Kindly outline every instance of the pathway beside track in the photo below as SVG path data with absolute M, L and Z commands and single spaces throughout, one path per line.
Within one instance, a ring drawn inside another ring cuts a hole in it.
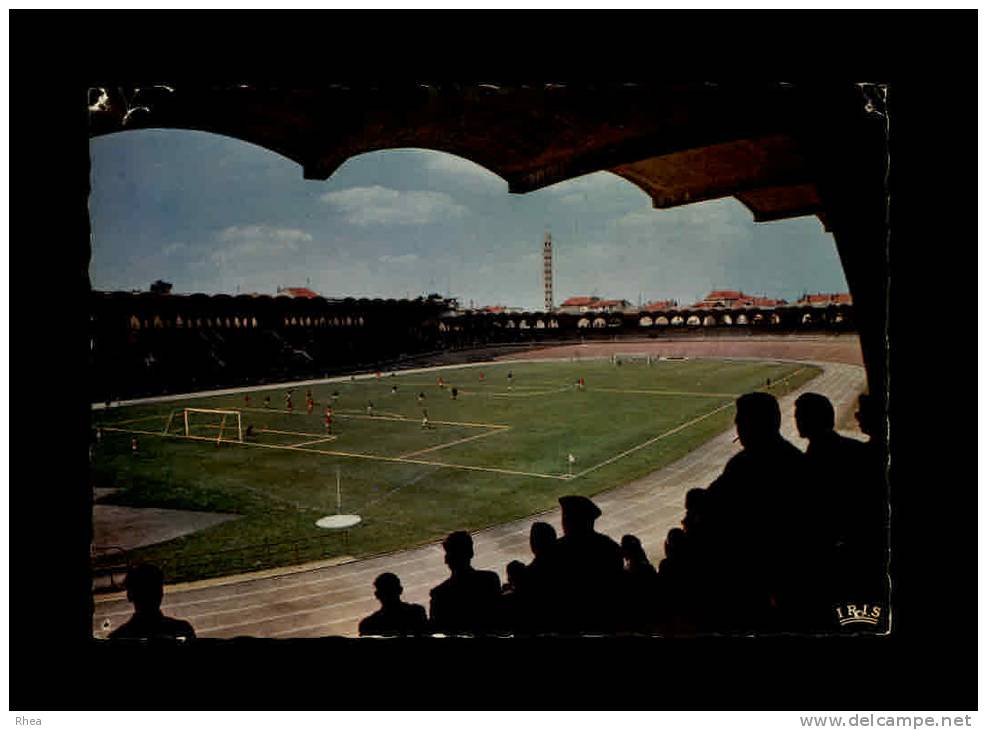
M 356 636 L 358 621 L 378 608 L 371 583 L 380 572 L 391 571 L 401 576 L 405 600 L 428 605 L 428 591 L 448 576 L 439 544 L 429 545 L 331 566 L 252 579 L 233 577 L 229 582 L 167 587 L 163 608 L 166 614 L 189 620 L 201 637 L 226 638 L 241 636 L 290 638 L 328 636 Z M 625 533 L 638 535 L 655 564 L 663 555 L 663 541 L 668 530 L 679 524 L 684 514 L 684 496 L 690 488 L 707 485 L 719 474 L 727 460 L 740 449 L 731 428 L 669 466 L 623 486 L 593 497 L 603 512 L 596 528 L 618 540 Z M 862 366 L 843 363 L 813 362 L 825 371 L 799 390 L 781 399 L 784 436 L 803 449 L 806 443 L 796 435 L 793 414 L 795 397 L 806 389 L 829 396 L 840 415 L 852 408 L 867 379 Z M 528 531 L 535 520 L 550 521 L 561 535 L 560 512 L 556 510 L 475 532 L 476 568 L 496 570 L 502 576 L 505 565 L 512 559 L 529 560 Z M 122 596 L 96 598 L 93 631 L 101 637 L 128 619 L 132 608 Z

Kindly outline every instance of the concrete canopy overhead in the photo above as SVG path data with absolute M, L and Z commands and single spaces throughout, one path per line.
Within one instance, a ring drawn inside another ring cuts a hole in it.
M 398 147 L 416 147 L 445 151 L 468 159 L 505 178 L 512 193 L 523 193 L 591 172 L 609 170 L 640 186 L 658 209 L 742 193 L 757 221 L 820 213 L 823 205 L 813 193 L 813 175 L 798 141 L 804 94 L 790 85 L 648 84 L 414 84 L 386 85 L 327 84 L 317 88 L 278 87 L 244 84 L 221 86 L 169 86 L 93 89 L 91 107 L 92 135 L 142 128 L 167 127 L 207 131 L 242 139 L 277 152 L 301 165 L 306 178 L 327 179 L 347 158 L 370 151 Z
M 853 298 L 872 392 L 884 392 L 886 363 L 887 285 L 887 132 L 886 87 L 878 84 L 700 83 L 327 83 L 317 86 L 257 84 L 161 84 L 125 88 L 110 86 L 89 89 L 91 136 L 148 128 L 178 128 L 222 134 L 265 147 L 300 164 L 305 178 L 325 180 L 350 157 L 375 150 L 415 147 L 449 152 L 481 165 L 506 180 L 511 193 L 524 193 L 596 171 L 609 171 L 632 182 L 648 194 L 657 209 L 733 195 L 761 222 L 815 214 L 834 235 Z

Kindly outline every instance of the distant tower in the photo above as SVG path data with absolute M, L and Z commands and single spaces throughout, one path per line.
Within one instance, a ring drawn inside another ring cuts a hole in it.
M 553 303 L 553 287 L 552 264 L 552 241 L 550 232 L 546 232 L 543 247 L 543 269 L 544 291 L 544 302 L 545 312 L 552 312 L 554 308 Z

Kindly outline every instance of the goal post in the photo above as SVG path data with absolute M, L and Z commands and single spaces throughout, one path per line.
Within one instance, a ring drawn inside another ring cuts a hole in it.
M 212 440 L 212 428 L 217 430 L 215 439 L 217 443 L 221 443 L 228 432 L 232 435 L 235 426 L 236 435 L 235 441 L 243 442 L 241 414 L 239 410 L 193 408 L 183 408 L 184 436 L 194 438 L 207 438 Z M 207 435 L 199 436 L 193 432 L 202 429 L 208 429 Z M 231 437 L 224 440 L 233 440 Z
M 658 360 L 658 356 L 645 353 L 614 353 L 611 357 L 611 363 L 616 364 L 619 362 L 623 364 L 643 364 L 647 366 L 651 366 Z

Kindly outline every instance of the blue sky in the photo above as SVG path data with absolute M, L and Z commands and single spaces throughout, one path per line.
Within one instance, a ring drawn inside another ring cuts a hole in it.
M 524 195 L 508 194 L 506 181 L 467 160 L 443 153 L 413 149 L 379 151 L 349 159 L 327 182 L 304 180 L 299 165 L 261 148 L 214 134 L 172 130 L 150 130 L 107 135 L 91 141 L 92 175 L 91 213 L 93 248 L 90 276 L 95 290 L 146 290 L 154 279 L 170 280 L 178 293 L 275 292 L 278 286 L 309 286 L 328 297 L 412 297 L 434 291 L 458 297 L 463 304 L 502 304 L 533 309 L 542 307 L 541 246 L 546 227 L 551 230 L 555 247 L 555 299 L 591 294 L 633 301 L 672 298 L 689 304 L 716 287 L 794 299 L 802 293 L 847 291 L 833 239 L 813 216 L 755 225 L 749 211 L 732 198 L 655 211 L 643 191 L 608 172 L 595 173 Z

